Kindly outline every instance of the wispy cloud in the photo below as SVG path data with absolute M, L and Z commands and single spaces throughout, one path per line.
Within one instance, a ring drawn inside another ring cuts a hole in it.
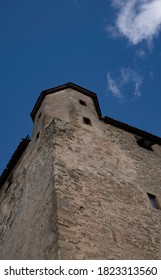
M 130 83 L 133 83 L 134 89 L 132 93 L 132 98 L 136 98 L 138 99 L 141 95 L 141 87 L 143 80 L 143 79 L 135 70 L 128 68 L 122 68 L 120 71 L 119 76 L 116 78 L 115 79 L 111 77 L 111 75 L 108 71 L 107 76 L 107 82 L 109 91 L 121 102 L 123 102 L 127 101 L 128 96 L 125 96 L 125 90 L 126 86 Z
M 120 83 L 119 85 L 118 82 L 112 78 L 110 73 L 108 71 L 107 76 L 107 78 L 108 88 L 111 93 L 117 98 L 121 101 L 123 101 L 123 95 L 121 93 Z
M 139 50 L 136 50 L 136 57 L 143 58 L 145 58 L 146 54 L 145 50 L 141 49 L 137 49 Z
M 135 45 L 139 43 L 145 39 L 150 45 L 152 42 L 154 37 L 158 36 L 158 35 L 161 30 L 161 0 L 111 0 L 112 5 L 117 11 L 115 22 L 113 26 L 109 26 L 105 29 L 109 32 L 115 37 L 119 35 L 126 37 L 131 43 Z

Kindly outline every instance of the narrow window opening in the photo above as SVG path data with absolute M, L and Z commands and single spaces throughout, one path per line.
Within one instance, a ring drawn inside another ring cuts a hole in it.
M 38 116 L 39 120 L 41 117 L 41 111 Z
M 36 136 L 36 139 L 38 139 L 40 134 L 39 131 Z
M 154 146 L 154 143 L 144 138 L 141 138 L 137 140 L 137 144 L 141 147 L 148 150 L 153 151 L 152 146 L 153 144 Z
M 88 125 L 92 125 L 91 122 L 91 120 L 89 118 L 83 117 L 83 122 Z
M 156 209 L 159 209 L 159 206 L 156 199 L 156 196 L 152 194 L 148 193 L 148 196 L 152 207 Z
M 79 103 L 83 106 L 87 106 L 86 102 L 82 100 L 79 100 Z

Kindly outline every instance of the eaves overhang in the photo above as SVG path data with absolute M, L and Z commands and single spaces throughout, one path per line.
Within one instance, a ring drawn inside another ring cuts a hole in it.
M 148 132 L 132 126 L 125 123 L 112 118 L 107 116 L 99 118 L 104 122 L 113 126 L 117 127 L 135 135 L 139 137 L 145 138 L 146 139 L 150 141 L 154 144 L 156 144 L 161 145 L 161 138 L 155 135 Z
M 44 99 L 47 95 L 52 94 L 56 92 L 58 92 L 69 88 L 77 91 L 83 94 L 92 98 L 99 118 L 101 117 L 101 112 L 97 96 L 94 92 L 88 90 L 78 85 L 71 82 L 64 84 L 59 86 L 42 91 L 38 99 L 37 100 L 35 105 L 31 113 L 31 117 L 34 123 L 35 116 L 41 105 Z

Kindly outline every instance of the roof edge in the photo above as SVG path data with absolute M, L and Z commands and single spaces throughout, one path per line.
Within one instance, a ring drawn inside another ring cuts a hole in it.
M 110 124 L 114 126 L 124 130 L 130 133 L 132 133 L 136 135 L 137 136 L 145 138 L 150 141 L 154 143 L 155 144 L 161 145 L 161 138 L 155 135 L 140 129 L 132 126 L 125 123 L 112 118 L 107 116 L 103 117 L 100 117 L 102 118 L 100 119 L 106 123 Z
M 52 94 L 59 91 L 64 90 L 68 88 L 70 88 L 80 92 L 83 94 L 88 96 L 92 98 L 93 99 L 96 110 L 99 117 L 100 119 L 101 115 L 101 112 L 98 100 L 96 93 L 95 93 L 80 86 L 74 83 L 70 82 L 67 83 L 56 87 L 55 87 L 42 91 L 36 102 L 32 111 L 30 115 L 34 123 L 35 116 L 41 105 L 44 99 L 47 95 Z

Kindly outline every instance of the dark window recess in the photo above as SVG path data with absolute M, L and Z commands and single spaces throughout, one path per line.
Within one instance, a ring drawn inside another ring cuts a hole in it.
M 143 148 L 148 150 L 153 151 L 152 147 L 154 144 L 154 143 L 144 138 L 141 138 L 137 140 L 138 145 Z
M 81 212 L 85 209 L 83 208 L 85 207 L 81 206 L 79 208 Z
M 83 122 L 88 125 L 92 125 L 91 122 L 91 120 L 89 118 L 83 117 Z
M 82 100 L 79 100 L 79 103 L 84 106 L 87 106 L 86 102 Z
M 37 140 L 39 137 L 40 133 L 38 132 L 36 136 Z
M 159 209 L 159 206 L 156 199 L 156 196 L 152 194 L 148 193 L 148 196 L 152 207 L 156 209 Z
M 40 119 L 41 117 L 41 113 L 40 111 L 38 118 Z

